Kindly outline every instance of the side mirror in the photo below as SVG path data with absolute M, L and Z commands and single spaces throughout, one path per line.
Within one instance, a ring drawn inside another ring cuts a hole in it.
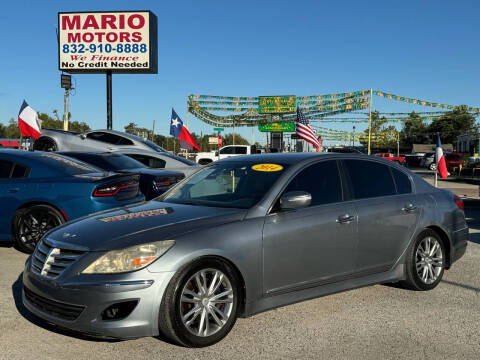
M 86 135 L 85 134 L 81 134 L 80 137 L 83 141 L 84 140 L 86 139 Z
M 219 156 L 219 151 L 215 151 L 215 156 Z
M 284 194 L 280 199 L 280 209 L 285 210 L 298 209 L 308 207 L 311 203 L 312 198 L 310 193 L 303 191 L 294 191 Z

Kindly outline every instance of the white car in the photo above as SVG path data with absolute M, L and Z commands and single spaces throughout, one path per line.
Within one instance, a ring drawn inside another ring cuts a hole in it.
M 196 154 L 196 162 L 201 165 L 206 165 L 214 161 L 221 159 L 229 158 L 231 157 L 244 155 L 253 154 L 257 153 L 257 149 L 254 145 L 250 146 L 251 145 L 229 145 L 221 148 L 217 151 L 207 152 L 201 152 Z

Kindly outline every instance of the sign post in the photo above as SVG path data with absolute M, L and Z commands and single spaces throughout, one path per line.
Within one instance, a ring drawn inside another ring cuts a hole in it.
M 64 113 L 63 118 L 64 122 L 63 125 L 63 129 L 68 132 L 69 124 L 68 125 L 69 118 L 69 91 L 72 87 L 71 86 L 71 76 L 66 74 L 61 74 L 61 87 L 65 89 L 64 98 Z
M 59 70 L 71 73 L 106 73 L 107 121 L 107 128 L 112 129 L 112 73 L 147 73 L 154 74 L 158 73 L 157 30 L 157 16 L 150 11 L 114 11 L 110 12 L 58 12 L 58 62 Z

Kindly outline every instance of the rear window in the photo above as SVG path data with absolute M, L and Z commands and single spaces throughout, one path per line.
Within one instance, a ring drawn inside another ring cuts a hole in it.
M 41 154 L 39 158 L 45 165 L 56 171 L 64 174 L 73 175 L 78 175 L 99 172 L 99 169 L 82 162 L 78 161 L 74 159 L 62 156 L 55 154 L 47 153 L 45 154 Z
M 23 178 L 27 177 L 28 171 L 27 167 L 17 163 L 14 168 L 12 173 L 11 178 Z
M 64 153 L 64 155 L 83 161 L 89 164 L 104 170 L 111 171 L 122 170 L 126 170 L 140 168 L 146 167 L 143 164 L 127 156 L 119 154 L 106 153 L 100 154 L 78 153 Z
M 139 154 L 128 154 L 126 155 L 130 157 L 144 165 L 150 168 L 157 169 L 161 168 L 165 168 L 166 163 L 163 159 L 159 159 L 154 157 L 147 156 Z
M 354 199 L 359 199 L 376 197 L 393 195 L 396 194 L 396 189 L 390 170 L 390 166 L 371 161 L 359 160 L 344 160 L 344 162 L 353 192 Z

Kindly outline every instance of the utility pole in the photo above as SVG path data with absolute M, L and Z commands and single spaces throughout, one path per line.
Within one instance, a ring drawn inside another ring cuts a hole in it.
M 111 130 L 112 128 L 112 71 L 108 70 L 106 74 L 106 87 L 107 107 L 107 129 Z
M 153 143 L 154 139 L 155 124 L 155 120 L 153 120 L 152 133 L 151 140 Z
M 65 74 L 61 74 L 61 88 L 65 89 L 64 97 L 64 101 L 63 128 L 67 132 L 69 128 L 69 92 L 71 88 L 72 90 L 71 81 L 71 75 Z
M 65 89 L 64 98 L 64 105 L 63 124 L 63 129 L 64 131 L 68 131 L 69 127 L 69 90 L 67 89 Z
M 370 91 L 370 95 L 369 110 L 369 122 L 368 141 L 368 155 L 371 155 L 371 136 L 372 118 L 371 114 L 372 112 L 372 100 L 373 90 L 371 87 Z
M 353 134 L 352 147 L 356 146 L 355 145 L 355 132 L 356 128 L 357 127 L 353 126 Z

